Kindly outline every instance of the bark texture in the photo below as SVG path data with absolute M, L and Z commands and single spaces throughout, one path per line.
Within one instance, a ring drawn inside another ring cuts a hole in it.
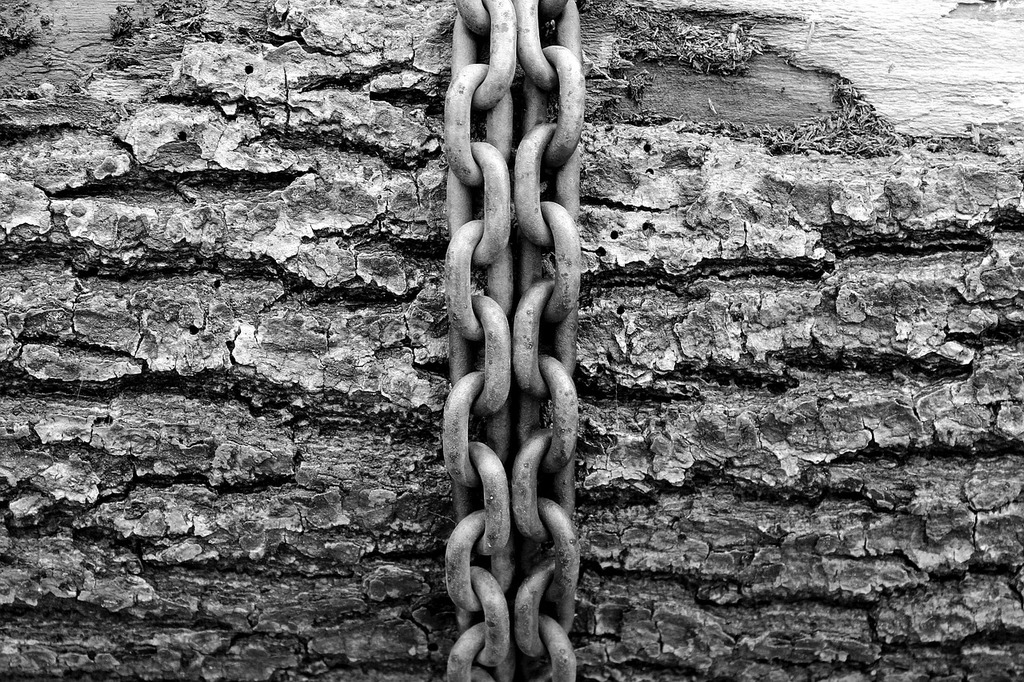
M 18 10 L 36 47 L 12 43 L 0 71 L 19 78 L 0 106 L 0 612 L 0 678 L 41 680 L 439 680 L 455 626 L 440 563 L 452 522 L 438 433 L 446 386 L 446 324 L 441 280 L 445 238 L 441 123 L 452 1 L 182 0 L 112 10 L 121 33 L 100 40 L 92 29 L 50 37 L 62 4 L 54 0 Z M 586 268 L 578 371 L 583 417 L 578 478 L 583 569 L 574 639 L 584 680 L 1009 680 L 1024 677 L 1024 148 L 1013 135 L 972 141 L 902 138 L 886 155 L 772 154 L 772 135 L 815 149 L 803 126 L 842 120 L 849 141 L 888 122 L 831 95 L 845 74 L 804 71 L 787 64 L 781 36 L 807 29 L 800 12 L 688 3 L 593 2 L 584 7 L 592 107 L 584 139 L 582 235 Z M 744 25 L 741 54 L 719 54 L 734 20 Z M 24 68 L 29 50 L 52 55 L 54 70 Z M 68 42 L 80 39 L 82 59 L 61 65 Z M 1000 104 L 991 123 L 1015 121 Z M 783 103 L 760 106 L 779 87 Z

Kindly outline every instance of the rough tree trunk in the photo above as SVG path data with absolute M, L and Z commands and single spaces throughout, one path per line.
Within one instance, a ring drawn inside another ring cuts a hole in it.
M 440 121 L 452 0 L 177 0 L 132 4 L 23 0 L 2 11 L 0 131 L 0 499 L 0 677 L 5 679 L 420 680 L 439 678 L 454 629 L 439 562 L 452 523 L 437 433 L 445 383 L 446 329 L 439 278 L 445 245 Z M 813 17 L 817 2 L 588 0 L 583 11 L 590 92 L 583 177 L 585 275 L 578 380 L 583 404 L 579 523 L 584 556 L 575 642 L 584 679 L 1000 680 L 1024 677 L 1024 368 L 1024 277 L 1021 10 L 1017 3 L 864 2 Z M 725 48 L 732 22 L 741 24 L 739 50 Z

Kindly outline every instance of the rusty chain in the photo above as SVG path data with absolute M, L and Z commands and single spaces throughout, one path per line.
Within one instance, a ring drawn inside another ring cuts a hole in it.
M 577 217 L 579 206 L 579 150 L 585 93 L 579 20 L 575 0 L 456 0 L 451 83 L 445 100 L 445 149 L 448 162 L 448 221 L 450 237 L 445 266 L 451 390 L 445 406 L 442 444 L 446 467 L 451 477 L 457 524 L 446 549 L 446 584 L 456 608 L 460 634 L 448 658 L 449 681 L 512 680 L 518 667 L 523 678 L 548 665 L 554 682 L 575 680 L 575 657 L 568 634 L 573 622 L 580 557 L 574 524 L 574 462 L 579 421 L 577 396 L 572 376 L 575 367 L 581 259 Z M 514 165 L 514 188 L 509 173 L 513 132 L 511 85 L 517 62 L 525 72 L 523 134 Z M 471 141 L 472 111 L 487 112 L 486 142 Z M 514 204 L 518 227 L 518 262 L 513 264 L 510 208 Z M 486 292 L 473 294 L 474 268 L 486 270 Z M 483 423 L 487 442 L 471 440 L 471 416 Z M 555 44 L 543 46 L 544 24 L 555 21 Z M 557 119 L 546 122 L 550 96 L 557 97 Z M 541 183 L 551 178 L 554 195 L 544 199 Z M 488 44 L 487 64 L 477 62 L 478 47 Z M 518 406 L 513 435 L 511 405 Z M 508 322 L 517 295 L 513 326 Z M 519 445 L 515 458 L 510 458 L 513 442 Z M 513 549 L 519 550 L 518 573 Z

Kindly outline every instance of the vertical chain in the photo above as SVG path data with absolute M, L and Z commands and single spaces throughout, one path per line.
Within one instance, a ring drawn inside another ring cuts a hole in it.
M 445 286 L 449 320 L 449 362 L 452 387 L 444 409 L 442 445 L 446 467 L 452 478 L 452 493 L 457 523 L 446 548 L 446 584 L 457 611 L 460 635 L 449 655 L 448 676 L 452 681 L 489 680 L 511 682 L 516 668 L 508 600 L 514 572 L 509 483 L 507 468 L 511 426 L 509 404 L 511 377 L 511 348 L 509 318 L 513 301 L 511 233 L 511 194 L 509 164 L 512 139 L 512 100 L 510 91 L 516 64 L 515 10 L 511 0 L 461 0 L 453 31 L 452 76 L 445 104 L 445 148 L 449 167 L 447 185 L 449 240 L 445 266 Z M 487 140 L 482 142 L 471 141 L 472 111 L 487 112 Z M 484 422 L 486 442 L 470 439 L 471 415 Z M 486 292 L 474 295 L 473 268 L 486 271 Z M 478 43 L 489 45 L 488 64 L 477 63 Z
M 519 564 L 521 579 L 514 602 L 514 633 L 523 669 L 549 674 L 555 682 L 575 680 L 575 655 L 568 634 L 573 622 L 580 556 L 573 516 L 575 507 L 575 452 L 579 424 L 577 395 L 572 376 L 575 368 L 581 257 L 578 227 L 580 158 L 578 149 L 583 123 L 585 94 L 579 16 L 575 0 L 516 0 L 519 63 L 525 73 L 523 135 L 517 151 L 514 172 L 514 203 L 519 230 L 518 301 L 513 327 L 512 348 L 513 369 L 519 391 L 517 432 L 519 447 L 513 463 L 511 494 L 513 517 L 522 540 Z M 555 20 L 555 45 L 542 46 L 543 22 Z M 548 123 L 548 109 L 552 99 L 557 102 L 557 118 Z M 542 194 L 542 180 L 554 189 L 547 201 Z
M 452 485 L 457 524 L 446 549 L 446 583 L 457 612 L 460 634 L 449 656 L 448 680 L 511 680 L 516 676 L 518 647 L 520 678 L 529 678 L 548 669 L 554 682 L 575 680 L 575 657 L 568 633 L 573 623 L 580 558 L 574 523 L 574 463 L 579 422 L 577 393 L 572 378 L 575 366 L 581 260 L 578 226 L 580 158 L 578 148 L 582 129 L 585 92 L 578 11 L 574 0 L 455 0 L 458 10 L 453 33 L 452 79 L 445 102 L 445 147 L 448 163 L 448 219 L 450 238 L 445 267 L 451 389 L 444 411 L 443 450 Z M 523 134 L 516 156 L 513 189 L 509 171 L 513 133 L 511 86 L 517 59 L 525 74 Z M 469 127 L 473 110 L 487 112 L 486 142 L 472 142 Z M 510 208 L 514 204 L 518 225 L 518 262 L 513 264 Z M 486 293 L 473 294 L 473 267 L 487 271 Z M 516 388 L 515 459 L 509 459 L 513 430 L 510 408 L 514 375 Z M 482 421 L 486 442 L 470 439 L 471 415 Z M 544 46 L 543 26 L 555 21 L 555 44 Z M 485 42 L 490 46 L 487 64 L 477 62 L 477 48 Z M 548 123 L 549 99 L 557 103 L 557 118 Z M 545 201 L 541 183 L 547 179 L 552 190 Z M 518 297 L 513 326 L 508 325 L 514 299 Z M 518 546 L 518 574 L 512 548 Z

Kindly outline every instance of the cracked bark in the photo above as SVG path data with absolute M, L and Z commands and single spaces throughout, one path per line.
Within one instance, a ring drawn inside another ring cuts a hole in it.
M 446 330 L 440 274 L 446 239 L 440 125 L 451 2 L 171 2 L 124 44 L 89 47 L 82 58 L 106 64 L 77 85 L 0 101 L 0 494 L 4 519 L 0 534 L 0 668 L 7 679 L 437 680 L 453 637 L 453 610 L 444 592 L 440 558 L 452 523 L 437 433 L 445 386 Z M 815 95 L 833 74 L 790 72 L 770 39 L 806 30 L 806 23 L 777 16 L 762 35 L 767 50 L 745 75 L 716 76 L 623 55 L 629 36 L 597 12 L 636 5 L 594 2 L 585 19 L 594 115 L 584 134 L 582 235 L 585 266 L 578 373 L 583 415 L 578 480 L 583 573 L 574 632 L 582 679 L 997 680 L 1024 676 L 1024 456 L 1024 241 L 1024 156 L 1015 137 L 986 154 L 957 143 L 915 143 L 891 156 L 867 159 L 815 154 L 774 155 L 741 135 L 697 133 L 691 119 L 638 126 L 615 121 L 602 102 L 622 102 L 626 70 L 651 67 L 658 88 L 682 90 L 664 75 L 685 71 L 686 82 L 753 94 L 782 82 L 801 84 L 789 123 L 835 108 Z M 699 4 L 663 1 L 702 37 L 733 21 Z M 692 48 L 666 32 L 661 52 L 675 58 Z M 742 123 L 758 122 L 757 95 L 745 93 Z M 673 99 L 652 120 L 692 110 Z M 774 108 L 762 122 L 786 126 L 785 109 Z M 745 23 L 759 11 L 739 2 Z

